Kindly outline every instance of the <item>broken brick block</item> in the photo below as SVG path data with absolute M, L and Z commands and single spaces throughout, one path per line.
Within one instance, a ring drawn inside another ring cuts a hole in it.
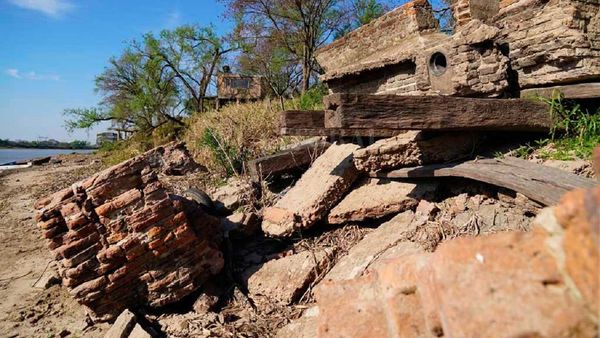
M 358 175 L 352 161 L 352 153 L 360 147 L 353 144 L 331 145 L 313 164 L 293 187 L 273 206 L 266 209 L 263 214 L 262 230 L 266 233 L 273 236 L 281 236 L 288 235 L 298 229 L 306 229 L 311 227 L 318 221 L 324 218 L 329 210 L 340 200 L 356 179 Z
M 350 249 L 347 255 L 343 256 L 327 274 L 324 279 L 327 280 L 346 280 L 361 276 L 366 270 L 382 258 L 395 257 L 424 252 L 424 248 L 420 244 L 409 241 L 410 239 L 418 230 L 419 223 L 415 221 L 415 214 L 411 211 L 406 211 L 396 216 L 373 231 L 365 236 L 360 242 Z
M 411 337 L 436 336 L 468 337 L 567 336 L 575 332 L 582 337 L 593 337 L 597 335 L 596 318 L 590 317 L 580 299 L 574 297 L 568 282 L 561 275 L 559 262 L 548 248 L 548 236 L 539 230 L 528 233 L 501 233 L 479 237 L 464 237 L 445 242 L 433 253 L 412 255 L 390 260 L 374 268 L 361 277 L 350 280 L 323 282 L 315 292 L 320 311 L 318 337 L 346 336 Z
M 328 222 L 332 224 L 363 221 L 369 219 L 376 219 L 388 215 L 401 212 L 415 208 L 421 199 L 432 196 L 438 185 L 434 183 L 410 183 L 395 181 L 384 179 L 367 179 L 359 186 L 353 190 L 337 205 L 331 210 L 328 216 Z
M 357 150 L 354 154 L 354 164 L 359 171 L 368 172 L 375 172 L 393 169 L 403 167 L 408 167 L 436 163 L 441 163 L 458 159 L 470 154 L 473 150 L 479 138 L 477 134 L 462 132 L 451 132 L 439 134 L 430 134 L 420 131 L 407 131 L 408 132 L 396 136 L 378 141 L 367 147 Z
M 134 314 L 130 311 L 126 309 L 119 315 L 109 330 L 105 334 L 104 338 L 127 338 L 136 325 L 136 318 Z
M 195 170 L 199 167 L 189 156 L 182 144 L 171 144 L 164 147 L 159 147 L 94 175 L 36 203 L 37 219 L 42 229 L 47 229 L 44 235 L 56 259 L 60 276 L 74 298 L 89 309 L 96 320 L 108 320 L 114 318 L 126 308 L 141 305 L 160 306 L 177 301 L 199 288 L 208 277 L 219 272 L 223 265 L 223 260 L 219 245 L 221 233 L 220 221 L 204 212 L 194 204 L 168 195 L 158 179 L 158 174 L 183 173 Z
M 265 297 L 283 304 L 289 304 L 298 299 L 307 288 L 323 270 L 329 261 L 334 251 L 330 250 L 320 250 L 316 251 L 305 251 L 278 259 L 269 261 L 261 265 L 250 268 L 244 273 L 244 279 L 247 279 L 248 289 L 251 297 L 257 300 L 261 297 Z

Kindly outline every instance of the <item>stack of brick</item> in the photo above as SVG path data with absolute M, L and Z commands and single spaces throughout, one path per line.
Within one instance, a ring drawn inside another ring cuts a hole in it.
M 183 173 L 198 166 L 189 158 L 183 145 L 171 145 L 157 148 L 144 154 L 105 170 L 37 202 L 37 221 L 47 240 L 47 244 L 58 264 L 63 283 L 76 300 L 90 309 L 93 317 L 99 320 L 110 320 L 128 307 L 144 305 L 156 307 L 177 301 L 194 291 L 211 275 L 220 272 L 224 262 L 219 248 L 220 222 L 186 200 L 168 195 L 158 179 L 158 173 L 178 172 Z
M 502 36 L 498 39 L 498 43 L 506 45 L 509 49 L 509 55 L 512 69 L 518 73 L 518 81 L 521 88 L 525 88 L 560 83 L 567 83 L 577 81 L 586 81 L 600 78 L 600 5 L 599 1 L 560 0 L 542 1 L 520 0 L 502 0 L 500 4 L 499 14 L 494 18 L 495 23 L 502 31 Z

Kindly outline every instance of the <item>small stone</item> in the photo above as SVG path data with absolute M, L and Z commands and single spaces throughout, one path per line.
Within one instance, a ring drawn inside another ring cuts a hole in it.
M 134 314 L 130 310 L 125 310 L 119 315 L 114 323 L 109 330 L 105 334 L 104 338 L 127 338 L 133 329 L 136 324 L 136 319 Z
M 235 210 L 241 206 L 249 203 L 252 201 L 254 194 L 254 189 L 251 182 L 235 178 L 230 178 L 225 186 L 220 187 L 211 193 L 209 192 L 217 208 L 221 207 L 230 210 Z
M 218 303 L 219 299 L 219 297 L 215 295 L 210 295 L 206 293 L 202 293 L 194 303 L 193 305 L 193 309 L 196 313 L 201 314 L 209 312 L 210 309 Z
M 426 200 L 421 200 L 417 206 L 416 210 L 416 214 L 418 215 L 425 216 L 428 220 L 432 221 L 435 217 L 435 216 L 440 210 L 436 204 L 432 202 L 430 202 Z

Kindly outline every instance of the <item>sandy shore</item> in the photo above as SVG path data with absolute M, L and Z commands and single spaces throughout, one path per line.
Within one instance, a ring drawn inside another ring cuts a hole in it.
M 104 325 L 88 327 L 84 309 L 71 298 L 66 290 L 59 285 L 46 288 L 38 282 L 53 273 L 52 257 L 44 242 L 42 233 L 37 227 L 34 220 L 33 205 L 36 200 L 86 177 L 100 169 L 101 165 L 93 155 L 59 155 L 63 163 L 20 169 L 8 170 L 0 173 L 0 258 L 0 337 L 45 337 L 54 336 L 101 337 L 108 326 Z

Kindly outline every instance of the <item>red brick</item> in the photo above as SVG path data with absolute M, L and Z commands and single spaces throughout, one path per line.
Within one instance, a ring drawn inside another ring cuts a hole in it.
M 63 258 L 67 259 L 71 258 L 76 255 L 80 252 L 93 245 L 96 244 L 99 239 L 99 234 L 95 233 L 86 237 L 72 242 L 61 247 L 56 250 Z

